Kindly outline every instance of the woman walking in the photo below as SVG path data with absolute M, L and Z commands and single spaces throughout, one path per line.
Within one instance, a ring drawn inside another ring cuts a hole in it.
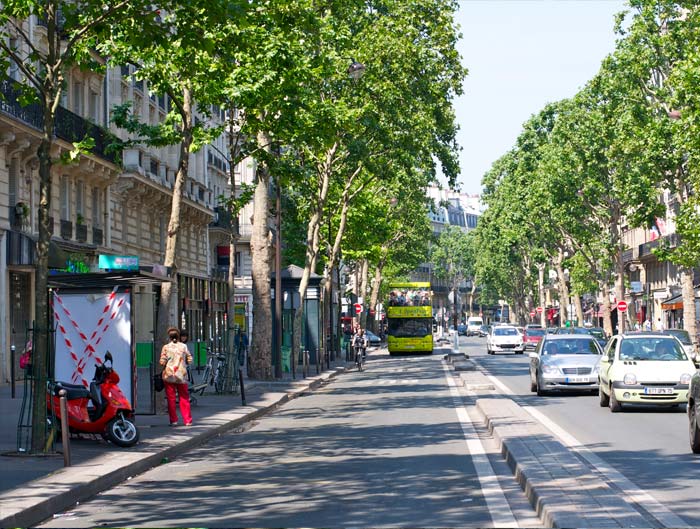
M 170 426 L 177 426 L 178 422 L 175 403 L 176 393 L 179 397 L 180 412 L 185 426 L 191 426 L 192 422 L 187 381 L 187 364 L 191 363 L 193 359 L 185 344 L 180 342 L 180 333 L 176 328 L 172 327 L 168 329 L 168 342 L 163 346 L 160 357 L 160 365 L 165 366 L 162 375 L 164 383 L 170 422 Z

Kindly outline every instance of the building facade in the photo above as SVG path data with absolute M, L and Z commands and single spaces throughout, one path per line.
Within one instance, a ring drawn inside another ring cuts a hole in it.
M 173 105 L 167 96 L 151 93 L 147 82 L 133 79 L 133 67 L 120 67 L 98 73 L 76 69 L 66 74 L 64 93 L 56 117 L 54 158 L 72 149 L 72 143 L 88 135 L 96 141 L 91 152 L 70 165 L 53 164 L 50 223 L 52 230 L 49 266 L 52 271 L 84 273 L 97 271 L 99 254 L 138 256 L 141 267 L 152 268 L 163 264 L 174 182 L 179 160 L 179 145 L 157 148 L 144 145 L 133 146 L 118 154 L 109 150 L 110 135 L 126 140 L 126 133 L 110 123 L 111 108 L 129 101 L 141 121 L 152 125 L 162 122 Z M 21 106 L 16 83 L 23 83 L 17 67 L 9 66 L 10 80 L 0 83 L 3 97 L 0 101 L 0 300 L 0 380 L 8 381 L 13 370 L 19 377 L 18 361 L 36 317 L 33 308 L 38 230 L 39 183 L 37 149 L 41 137 L 42 111 L 38 105 Z M 225 135 L 191 155 L 183 197 L 179 243 L 177 291 L 180 321 L 172 323 L 188 329 L 192 341 L 218 347 L 225 327 L 227 258 L 222 258 L 228 245 L 231 221 L 221 214 L 220 199 L 230 194 L 229 165 Z M 238 222 L 239 236 L 236 252 L 237 323 L 250 333 L 251 284 L 250 280 L 250 242 L 252 205 L 245 207 Z M 135 337 L 137 357 L 163 342 L 153 334 L 159 288 L 150 286 L 134 286 Z M 247 159 L 232 169 L 237 184 L 254 181 L 255 163 Z M 26 30 L 36 38 L 36 46 L 43 46 L 42 26 L 32 19 L 26 21 Z M 220 109 L 212 108 L 209 116 L 198 114 L 197 119 L 209 121 L 213 127 L 222 123 L 226 116 Z

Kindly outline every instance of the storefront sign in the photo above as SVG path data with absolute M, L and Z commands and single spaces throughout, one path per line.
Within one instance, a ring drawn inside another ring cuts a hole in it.
M 127 256 L 105 255 L 98 255 L 98 265 L 99 269 L 114 270 L 135 271 L 139 271 L 139 260 L 138 256 Z

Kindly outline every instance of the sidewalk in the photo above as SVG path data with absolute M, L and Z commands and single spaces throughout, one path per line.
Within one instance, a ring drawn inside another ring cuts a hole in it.
M 12 399 L 9 384 L 0 386 L 0 414 L 3 424 L 0 433 L 0 527 L 29 527 L 94 495 L 157 465 L 167 458 L 172 458 L 218 435 L 264 415 L 277 407 L 345 371 L 347 364 L 343 361 L 331 362 L 331 368 L 316 376 L 313 365 L 310 377 L 272 381 L 245 381 L 246 406 L 241 405 L 241 396 L 208 394 L 197 396 L 197 405 L 192 407 L 194 427 L 169 427 L 167 415 L 137 415 L 137 422 L 140 432 L 140 441 L 134 448 L 122 449 L 101 440 L 71 438 L 71 467 L 64 468 L 62 454 L 46 456 L 29 456 L 7 455 L 16 452 L 16 428 L 22 400 L 22 385 L 17 386 L 16 398 Z

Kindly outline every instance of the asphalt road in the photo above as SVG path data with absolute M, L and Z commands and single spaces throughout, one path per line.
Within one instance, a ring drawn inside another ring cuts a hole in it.
M 449 527 L 538 526 L 539 522 L 502 459 L 495 444 L 481 426 L 468 420 L 474 409 L 448 381 L 452 371 L 444 369 L 441 355 L 393 358 L 376 352 L 368 360 L 366 371 L 343 374 L 324 387 L 292 401 L 243 432 L 228 434 L 181 457 L 139 476 L 45 523 L 45 527 L 125 526 L 156 527 Z
M 463 350 L 489 373 L 503 383 L 514 395 L 518 403 L 532 408 L 560 427 L 603 461 L 657 501 L 662 507 L 656 506 L 645 497 L 637 502 L 649 510 L 666 508 L 691 526 L 700 526 L 700 457 L 691 454 L 688 443 L 688 422 L 684 407 L 679 409 L 644 407 L 627 408 L 621 413 L 612 414 L 608 409 L 599 407 L 598 397 L 587 394 L 537 396 L 530 392 L 528 372 L 529 360 L 527 354 L 487 356 L 484 338 L 462 337 L 460 342 Z M 612 472 L 608 472 L 613 482 L 622 480 Z M 630 493 L 622 488 L 621 494 Z

